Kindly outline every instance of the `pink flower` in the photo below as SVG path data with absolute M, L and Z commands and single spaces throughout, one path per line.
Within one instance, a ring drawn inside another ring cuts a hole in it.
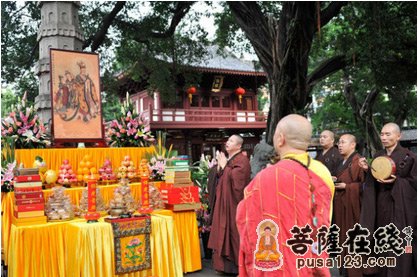
M 121 135 L 118 131 L 116 134 L 116 135 L 118 138 L 122 136 Z
M 13 133 L 13 128 L 11 127 L 8 128 L 8 133 L 11 134 Z
M 126 134 L 126 130 L 123 128 L 121 128 L 120 131 L 120 133 L 124 134 L 125 132 Z
M 130 128 L 127 132 L 127 133 L 129 136 L 133 135 L 137 133 L 137 129 L 133 128 Z
M 17 121 L 16 124 L 18 127 L 22 126 L 22 122 Z

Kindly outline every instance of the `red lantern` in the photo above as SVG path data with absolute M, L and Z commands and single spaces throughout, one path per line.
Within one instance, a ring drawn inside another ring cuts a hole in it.
M 197 90 L 196 89 L 194 86 L 192 86 L 187 89 L 187 93 L 189 98 L 190 103 L 192 103 L 192 95 L 196 93 Z
M 239 102 L 241 105 L 242 101 L 242 95 L 246 94 L 245 93 L 245 89 L 241 87 L 239 87 L 235 90 L 236 96 L 237 94 L 239 98 Z

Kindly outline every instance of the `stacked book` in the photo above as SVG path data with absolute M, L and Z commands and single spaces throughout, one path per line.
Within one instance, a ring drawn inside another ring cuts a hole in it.
M 191 179 L 191 173 L 187 156 L 183 157 L 177 157 L 177 159 L 167 161 L 165 169 L 165 186 L 161 187 L 161 197 L 167 208 L 176 211 L 182 211 L 199 209 L 201 206 L 199 195 L 198 187 L 196 187 Z
M 39 174 L 34 175 L 19 175 L 15 177 L 14 182 L 14 217 L 12 223 L 18 226 L 25 225 L 29 225 L 42 223 L 46 223 L 46 217 L 44 214 L 45 205 L 43 192 L 42 191 L 42 183 Z
M 175 160 L 169 160 L 166 162 L 165 173 L 165 183 L 167 184 L 171 184 L 175 187 L 188 186 L 193 185 L 191 178 L 190 168 L 188 162 L 188 160 L 181 160 L 177 159 Z

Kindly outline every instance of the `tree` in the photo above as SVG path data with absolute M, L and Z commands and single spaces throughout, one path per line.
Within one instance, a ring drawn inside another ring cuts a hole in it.
M 354 115 L 353 122 L 357 126 L 350 131 L 359 130 L 359 135 L 364 138 L 372 153 L 381 148 L 379 131 L 383 124 L 390 121 L 402 126 L 405 120 L 416 122 L 416 60 L 416 3 L 398 2 L 357 2 L 348 9 L 343 10 L 342 16 L 323 29 L 321 41 L 317 40 L 313 45 L 314 54 L 321 56 L 321 49 L 333 49 L 346 54 L 352 61 L 342 72 L 331 77 L 326 83 L 334 84 L 335 91 L 343 94 Z
M 40 10 L 37 6 L 37 3 L 33 1 L 27 1 L 23 6 L 19 6 L 16 1 L 1 1 L 1 42 L 2 40 L 1 55 L 2 63 L 1 67 L 2 83 L 15 83 L 15 91 L 18 96 L 23 96 L 24 92 L 27 91 L 29 105 L 33 101 L 38 93 L 38 87 L 36 81 L 37 78 L 34 73 L 34 65 L 37 55 L 37 23 L 40 19 Z
M 263 11 L 257 2 L 231 2 L 227 2 L 237 24 L 243 30 L 253 46 L 263 68 L 267 74 L 270 91 L 270 110 L 267 123 L 267 134 L 266 139 L 269 144 L 273 144 L 273 137 L 276 125 L 281 118 L 290 113 L 300 113 L 305 110 L 311 101 L 310 94 L 313 86 L 320 80 L 345 66 L 345 56 L 339 55 L 326 59 L 308 75 L 309 56 L 314 35 L 334 17 L 338 14 L 346 2 L 332 2 L 324 8 L 317 2 L 283 2 L 280 9 L 270 14 L 271 9 Z
M 252 46 L 268 76 L 270 95 L 270 107 L 267 130 L 267 142 L 271 144 L 276 124 L 280 118 L 290 113 L 306 113 L 311 102 L 312 90 L 320 81 L 343 68 L 345 73 L 338 82 L 345 85 L 345 94 L 355 114 L 354 119 L 364 132 L 368 132 L 371 125 L 375 130 L 373 102 L 382 99 L 381 94 L 387 94 L 389 99 L 399 104 L 390 105 L 389 109 L 396 122 L 402 122 L 412 109 L 411 100 L 416 98 L 416 93 L 411 87 L 411 81 L 416 79 L 416 5 L 404 2 L 352 2 L 349 9 L 342 9 L 348 2 L 241 2 L 231 1 L 224 4 L 225 9 L 218 17 L 218 41 L 231 39 L 231 33 L 242 31 L 250 43 L 244 43 L 244 49 Z M 175 76 L 185 71 L 184 64 L 203 57 L 205 44 L 205 31 L 195 23 L 197 18 L 205 14 L 193 10 L 193 2 L 90 2 L 82 8 L 80 19 L 86 35 L 85 49 L 105 53 L 107 49 L 114 49 L 117 57 L 109 55 L 112 66 L 108 67 L 109 73 L 126 72 L 135 80 L 142 82 L 141 77 L 146 76 L 148 88 L 152 91 L 157 86 L 166 96 L 173 95 L 166 93 L 196 80 L 199 76 L 193 76 L 180 82 Z M 6 22 L 11 21 L 7 17 L 19 9 L 12 3 L 8 3 L 4 10 L 2 2 L 2 12 Z M 15 38 L 6 42 L 11 43 L 20 41 Z M 399 71 L 388 74 L 396 66 Z

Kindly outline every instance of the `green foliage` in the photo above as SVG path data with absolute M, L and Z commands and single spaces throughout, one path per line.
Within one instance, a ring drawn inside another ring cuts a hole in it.
M 3 118 L 9 114 L 12 110 L 12 106 L 17 104 L 18 99 L 17 98 L 13 91 L 9 88 L 7 88 L 1 90 L 1 117 Z
M 311 68 L 327 55 L 344 54 L 352 61 L 347 69 L 352 81 L 351 88 L 359 106 L 363 104 L 368 93 L 373 89 L 377 89 L 379 94 L 372 111 L 375 124 L 380 128 L 385 122 L 394 121 L 401 125 L 405 119 L 411 123 L 416 123 L 416 8 L 416 3 L 398 2 L 351 2 L 349 6 L 343 9 L 339 16 L 321 29 L 321 33 L 315 37 L 310 58 L 310 64 Z M 347 99 L 340 95 L 343 91 L 342 74 L 340 73 L 332 76 L 317 85 L 313 93 L 317 98 L 324 99 L 323 106 L 318 109 L 318 114 L 312 115 L 314 126 L 321 129 L 339 125 L 341 118 L 343 127 L 346 120 L 350 120 L 349 124 L 344 127 L 353 132 L 358 131 L 363 134 L 369 130 L 359 130 L 361 126 L 359 118 L 343 116 L 338 114 L 353 114 L 348 109 Z M 332 91 L 333 93 L 324 93 L 324 91 Z
M 33 101 L 37 93 L 38 88 L 36 82 L 36 76 L 32 73 L 34 62 L 38 59 L 37 40 L 36 40 L 39 21 L 40 19 L 40 10 L 35 1 L 31 1 L 25 2 L 23 6 L 14 1 L 1 1 L 1 25 L 2 29 L 1 36 L 2 43 L 1 52 L 2 61 L 1 66 L 2 83 L 16 83 L 17 95 L 22 96 L 25 91 L 28 91 L 28 104 Z

